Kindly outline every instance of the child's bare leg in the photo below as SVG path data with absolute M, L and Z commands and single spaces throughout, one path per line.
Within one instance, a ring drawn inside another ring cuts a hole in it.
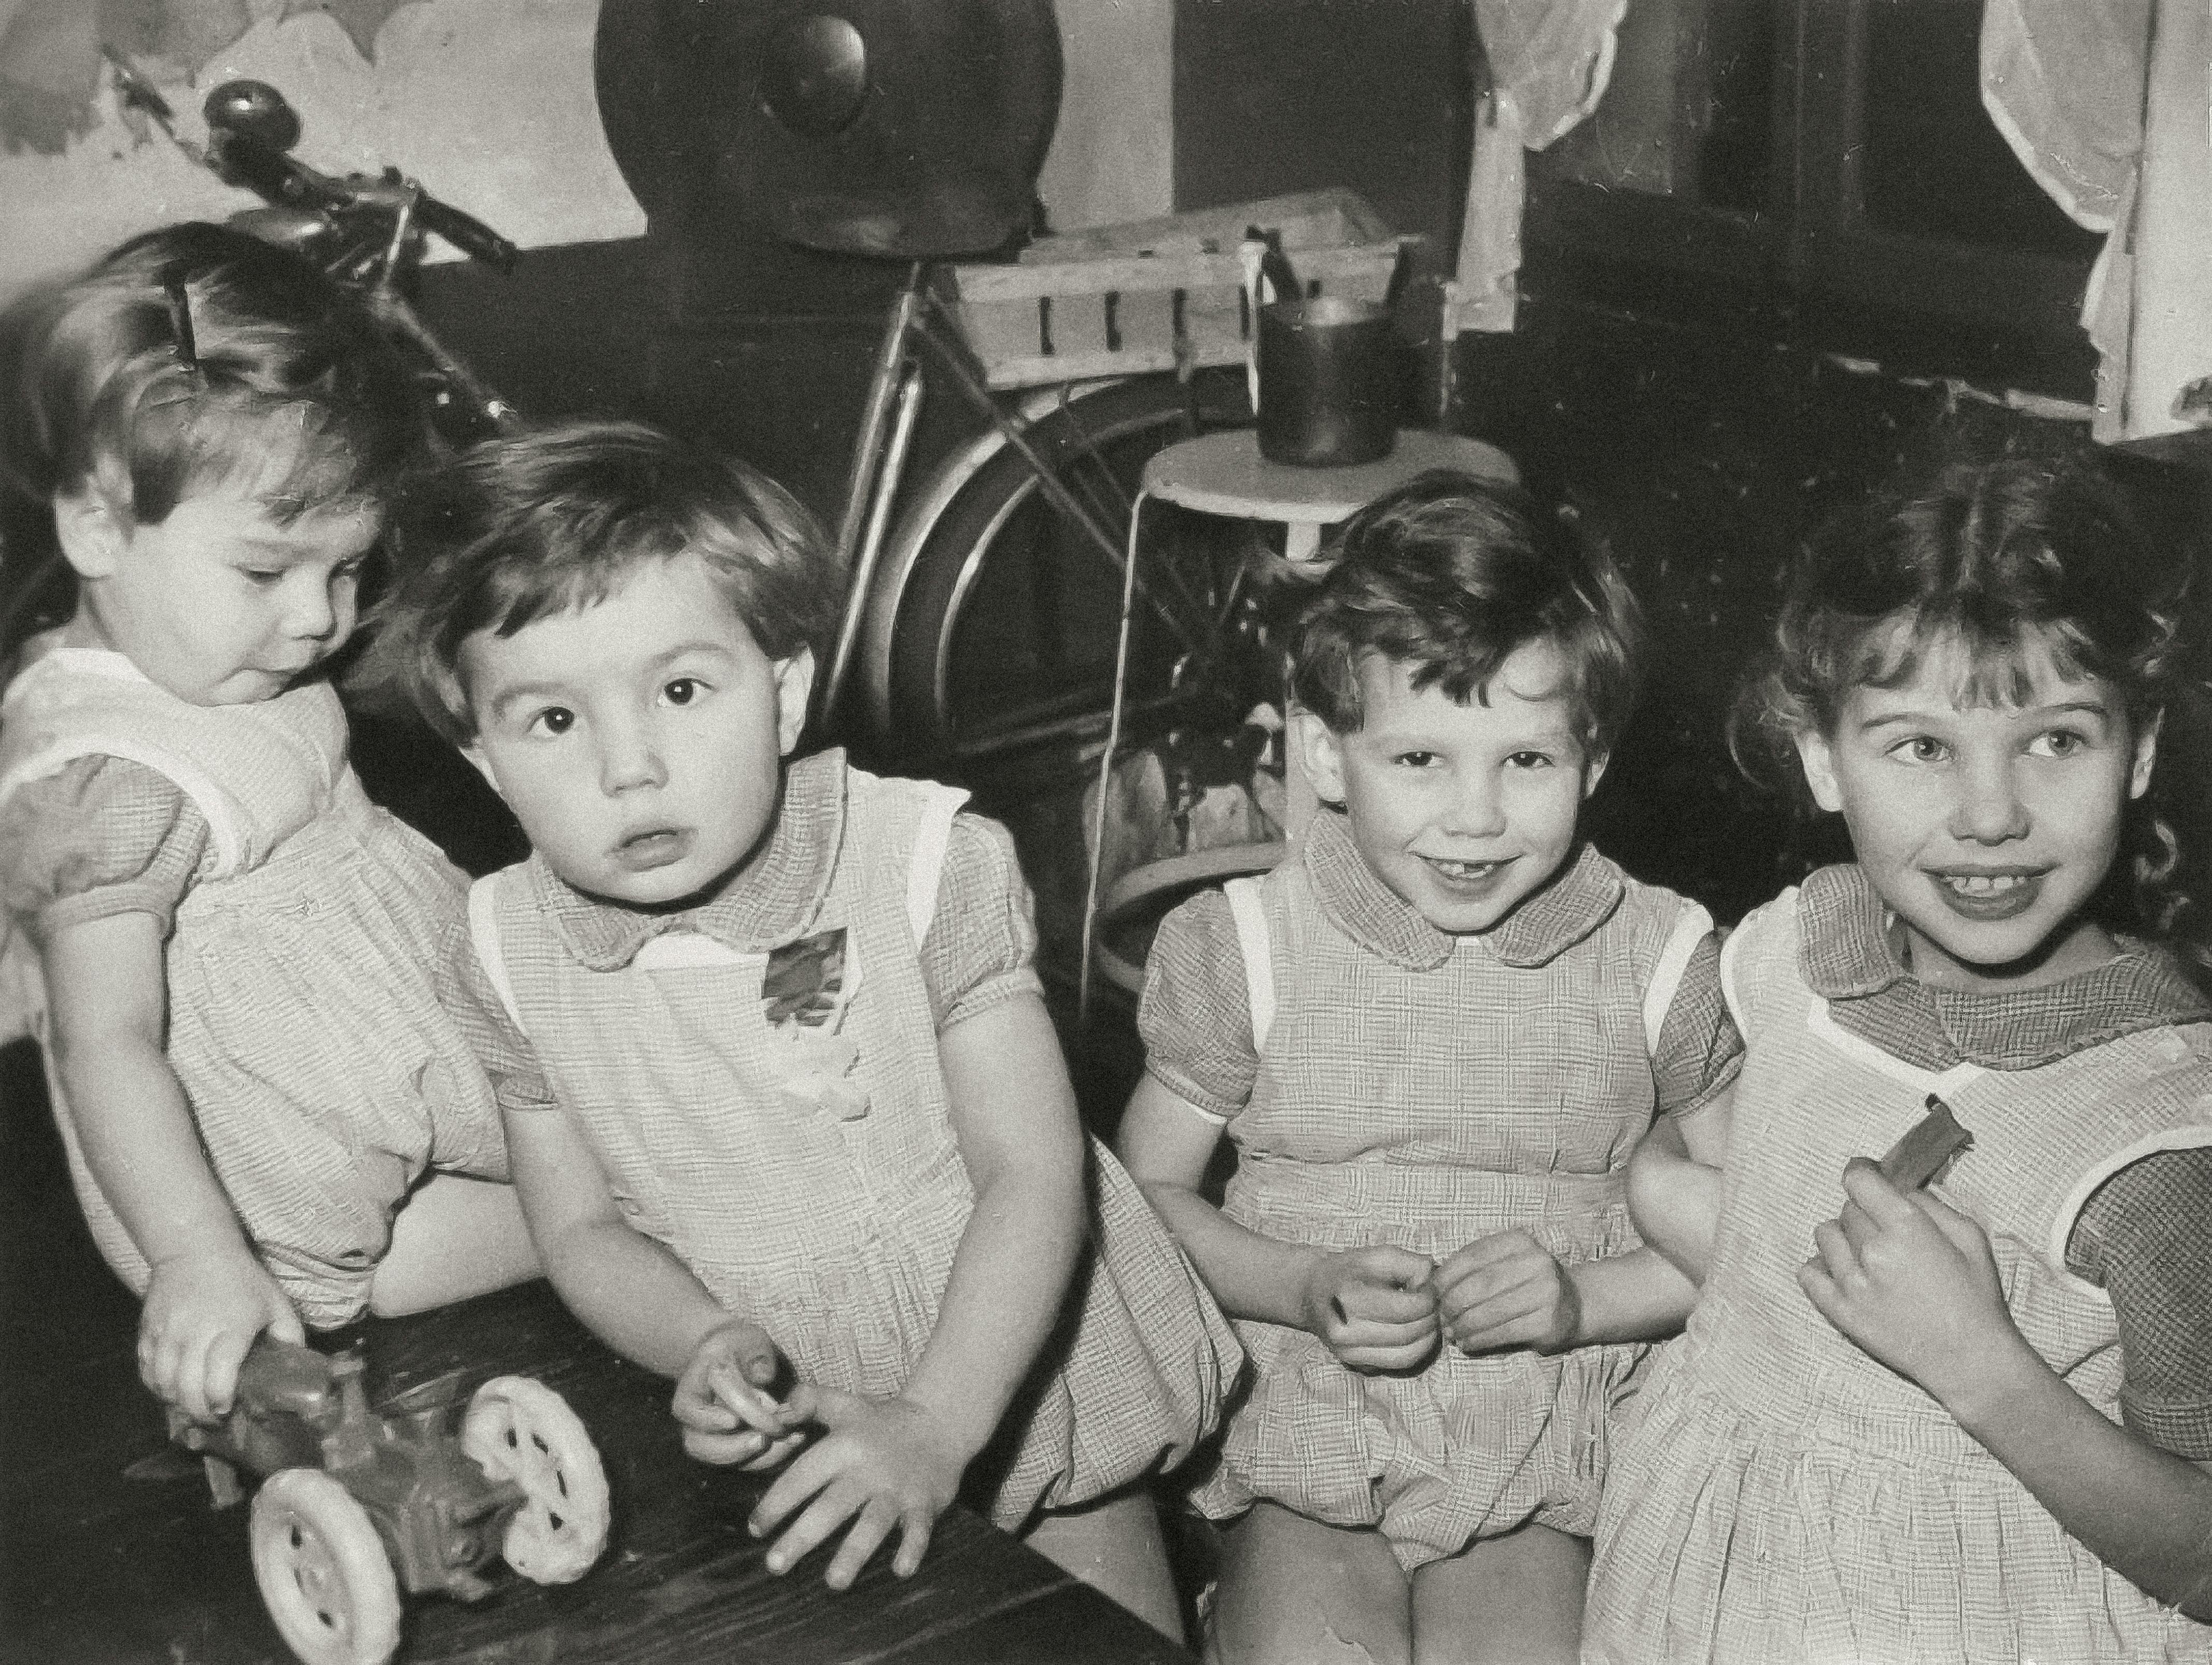
M 513 1186 L 451 1173 L 437 1173 L 414 1191 L 394 1217 L 391 1245 L 371 1284 L 370 1310 L 380 1316 L 398 1316 L 458 1301 L 535 1278 L 542 1271 Z
M 1185 1639 L 1180 1608 L 1153 1498 L 1142 1487 L 1083 1508 L 1042 1514 L 1024 1536 L 1028 1545 L 1176 1641 Z
M 1413 1580 L 1413 1658 L 1420 1665 L 1573 1665 L 1577 1660 L 1590 1552 L 1587 1540 L 1531 1523 L 1499 1537 L 1478 1540 L 1459 1555 L 1418 1568 Z
M 1379 1531 L 1331 1527 L 1263 1501 L 1227 1528 L 1207 1656 L 1223 1665 L 1410 1665 L 1412 1615 L 1407 1578 Z

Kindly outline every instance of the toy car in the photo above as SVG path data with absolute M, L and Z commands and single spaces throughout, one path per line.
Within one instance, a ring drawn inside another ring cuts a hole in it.
M 232 1411 L 216 1425 L 202 1425 L 171 1409 L 171 1438 L 204 1457 L 219 1507 L 242 1497 L 237 1468 L 267 1476 L 252 1499 L 249 1541 L 257 1583 L 276 1627 L 305 1665 L 384 1665 L 398 1646 L 399 1594 L 441 1590 L 465 1601 L 480 1599 L 494 1588 L 477 1571 L 495 1558 L 539 1584 L 574 1581 L 598 1559 L 608 1532 L 608 1493 L 600 1461 L 584 1426 L 557 1394 L 532 1379 L 507 1375 L 485 1382 L 471 1398 L 456 1436 L 453 1423 L 459 1372 L 420 1385 L 371 1411 L 359 1352 L 331 1356 L 264 1336 L 241 1364 Z

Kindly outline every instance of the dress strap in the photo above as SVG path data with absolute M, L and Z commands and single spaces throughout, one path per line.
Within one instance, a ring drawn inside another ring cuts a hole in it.
M 967 791 L 934 782 L 922 782 L 927 791 L 915 829 L 907 892 L 907 908 L 913 939 L 917 945 L 923 941 L 933 921 L 943 868 L 947 856 L 954 819 L 969 798 Z
M 1645 993 L 1642 1015 L 1649 1053 L 1656 1055 L 1664 1024 L 1692 956 L 1713 927 L 1710 915 L 1701 905 L 1686 900 L 1679 911 L 1675 923 Z
M 470 888 L 468 910 L 471 940 L 480 964 L 517 1031 L 526 1033 L 505 959 L 497 915 L 496 873 L 477 878 Z
M 1231 879 L 1223 887 L 1231 911 L 1244 967 L 1255 1053 L 1262 1051 L 1274 1017 L 1275 994 L 1268 930 L 1259 881 L 1247 877 Z

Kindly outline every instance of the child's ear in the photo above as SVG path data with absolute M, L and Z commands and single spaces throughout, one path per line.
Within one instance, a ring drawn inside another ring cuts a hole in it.
M 1809 790 L 1820 810 L 1839 813 L 1843 807 L 1839 784 L 1835 775 L 1832 750 L 1825 736 L 1814 727 L 1798 731 L 1795 739 Z
M 1582 797 L 1586 801 L 1593 794 L 1603 775 L 1610 760 L 1610 753 L 1601 751 L 1592 755 L 1585 763 Z
M 2154 773 L 2158 741 L 2163 720 L 2163 710 L 2152 716 L 2135 740 L 2133 759 L 2130 778 L 2129 798 L 2141 799 L 2148 790 Z
M 504 793 L 478 738 L 473 738 L 459 744 L 460 754 L 504 801 Z
M 801 647 L 798 652 L 773 665 L 779 704 L 778 717 L 780 753 L 787 757 L 798 743 L 806 720 L 817 665 L 811 647 Z
M 64 558 L 81 579 L 100 579 L 111 576 L 130 545 L 130 534 L 123 520 L 96 486 L 88 480 L 77 491 L 55 495 L 54 517 L 58 539 Z
M 1301 708 L 1292 713 L 1293 729 L 1305 775 L 1319 800 L 1340 805 L 1345 801 L 1341 743 L 1318 714 Z

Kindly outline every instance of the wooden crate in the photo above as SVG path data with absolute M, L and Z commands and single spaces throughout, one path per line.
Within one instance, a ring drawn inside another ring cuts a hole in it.
M 1172 369 L 1184 354 L 1198 367 L 1243 362 L 1249 353 L 1253 325 L 1239 248 L 1246 225 L 1279 230 L 1294 269 L 1308 292 L 1382 300 L 1402 246 L 1423 240 L 1390 234 L 1356 195 L 1337 191 L 1301 194 L 1042 240 L 1024 251 L 1018 264 L 962 264 L 942 268 L 938 280 L 993 388 L 1008 388 Z

